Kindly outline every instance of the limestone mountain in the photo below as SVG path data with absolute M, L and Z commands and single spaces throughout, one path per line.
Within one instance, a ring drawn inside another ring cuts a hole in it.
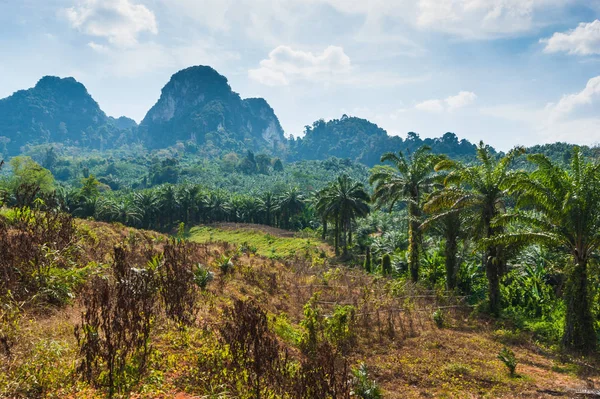
M 226 78 L 210 67 L 206 66 L 195 66 L 180 71 L 173 75 L 164 88 L 158 101 L 150 110 L 140 124 L 139 132 L 140 136 L 149 148 L 159 148 L 172 145 L 179 141 L 196 145 L 206 151 L 212 149 L 216 152 L 226 150 L 240 151 L 245 149 L 274 151 L 284 149 L 286 141 L 283 130 L 273 110 L 265 100 L 260 98 L 243 99 L 231 89 Z
M 21 147 L 27 144 L 41 144 L 54 142 L 100 149 L 119 144 L 118 138 L 123 132 L 106 115 L 88 92 L 84 85 L 78 82 L 73 78 L 62 78 L 51 76 L 44 76 L 34 87 L 27 90 L 21 90 L 6 98 L 0 100 L 0 151 L 15 155 L 19 152 Z M 126 139 L 121 136 L 121 141 Z

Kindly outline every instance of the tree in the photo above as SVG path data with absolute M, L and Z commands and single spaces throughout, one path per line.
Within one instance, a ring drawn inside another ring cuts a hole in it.
M 391 162 L 394 167 L 384 166 L 376 166 L 371 174 L 370 183 L 375 185 L 374 189 L 373 200 L 379 208 L 385 205 L 391 210 L 397 202 L 406 203 L 408 219 L 408 235 L 409 247 L 408 251 L 409 265 L 412 280 L 416 282 L 419 277 L 419 255 L 421 236 L 420 224 L 422 201 L 424 194 L 430 192 L 434 184 L 434 166 L 440 161 L 442 157 L 431 154 L 429 146 L 422 146 L 407 157 L 401 152 L 384 154 L 381 158 L 381 162 Z
M 282 162 L 280 158 L 276 158 L 273 162 L 273 170 L 278 173 L 282 172 L 284 171 L 284 167 Z
M 23 156 L 12 158 L 10 162 L 13 172 L 13 178 L 11 184 L 16 200 L 16 205 L 20 207 L 25 206 L 31 206 L 36 198 L 41 194 L 49 194 L 54 191 L 54 179 L 51 172 L 38 164 L 29 157 Z
M 272 225 L 273 216 L 277 208 L 277 203 L 275 195 L 271 192 L 266 192 L 261 195 L 258 201 L 258 209 L 263 215 L 264 219 L 264 223 L 268 225 Z
M 476 153 L 481 164 L 470 166 L 451 160 L 444 160 L 436 165 L 436 171 L 445 170 L 449 171 L 444 182 L 446 188 L 436 195 L 436 201 L 452 204 L 450 210 L 460 210 L 470 217 L 471 225 L 479 238 L 489 239 L 495 235 L 502 233 L 502 228 L 491 224 L 495 218 L 505 212 L 508 195 L 507 188 L 516 173 L 509 168 L 516 157 L 524 152 L 523 147 L 517 147 L 501 158 L 494 157 L 489 147 L 480 142 Z M 500 278 L 505 268 L 505 259 L 504 248 L 501 244 L 489 245 L 485 245 L 483 260 L 488 281 L 488 289 L 489 309 L 492 314 L 499 315 L 500 311 Z
M 535 243 L 540 243 L 562 251 L 572 259 L 572 264 L 566 267 L 568 279 L 564 297 L 566 305 L 565 328 L 562 343 L 567 348 L 580 351 L 591 351 L 595 349 L 597 340 L 589 295 L 588 276 L 588 265 L 592 257 L 597 256 L 600 248 L 600 161 L 586 161 L 580 149 L 575 146 L 571 160 L 570 167 L 566 170 L 542 154 L 529 155 L 527 159 L 537 167 L 531 174 L 521 173 L 513 181 L 511 191 L 519 194 L 517 205 L 521 211 L 505 216 L 500 220 L 500 224 L 519 223 L 521 227 L 518 231 L 502 235 L 496 238 L 495 242 L 520 246 Z
M 343 240 L 344 254 L 347 255 L 348 245 L 352 245 L 352 223 L 357 217 L 366 216 L 369 212 L 369 196 L 361 183 L 353 181 L 348 175 L 345 174 L 338 177 L 338 179 L 320 192 L 319 198 L 316 207 L 317 211 L 321 214 L 323 219 L 332 218 L 335 222 L 335 233 L 337 238 L 340 232 Z M 338 251 L 338 241 L 336 238 L 336 254 Z
M 292 223 L 292 218 L 302 212 L 305 206 L 304 201 L 304 196 L 296 186 L 287 190 L 279 197 L 278 204 L 278 209 L 281 215 L 281 219 L 282 227 L 286 228 L 290 228 Z
M 432 214 L 421 226 L 423 230 L 429 228 L 444 239 L 444 251 L 446 279 L 446 286 L 447 290 L 455 290 L 457 283 L 457 277 L 459 265 L 457 256 L 459 240 L 463 232 L 463 216 L 460 209 L 452 209 L 452 204 L 444 203 L 443 200 L 438 202 L 434 192 L 434 196 L 423 206 L 425 211 Z

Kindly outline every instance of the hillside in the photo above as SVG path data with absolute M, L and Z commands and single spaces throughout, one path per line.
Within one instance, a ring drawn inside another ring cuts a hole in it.
M 197 66 L 185 69 L 173 75 L 162 91 L 160 99 L 150 110 L 140 125 L 140 133 L 149 148 L 159 148 L 173 145 L 178 141 L 189 142 L 202 146 L 204 152 L 219 152 L 225 149 L 241 151 L 245 149 L 274 151 L 284 149 L 285 141 L 283 131 L 273 110 L 265 100 L 259 98 L 243 99 L 231 89 L 226 78 L 208 66 Z
M 434 153 L 445 154 L 454 159 L 473 159 L 475 155 L 475 145 L 466 140 L 459 140 L 454 133 L 446 133 L 440 138 L 431 138 L 421 139 L 418 134 L 411 131 L 406 139 L 396 136 L 390 136 L 385 130 L 365 119 L 344 115 L 339 119 L 334 119 L 326 122 L 322 120 L 314 122 L 311 126 L 307 126 L 303 136 L 290 143 L 291 158 L 295 160 L 308 159 L 322 160 L 332 156 L 340 158 L 348 158 L 372 166 L 379 163 L 381 154 L 392 151 L 412 152 L 424 145 L 429 145 Z
M 457 297 L 427 291 L 398 280 L 375 276 L 336 263 L 317 241 L 243 230 L 235 231 L 239 238 L 245 234 L 258 245 L 236 245 L 211 239 L 203 243 L 169 241 L 164 235 L 101 223 L 78 220 L 73 223 L 62 218 L 59 229 L 54 216 L 5 211 L 0 223 L 3 230 L 0 243 L 14 264 L 23 265 L 21 280 L 4 280 L 3 291 L 10 285 L 12 294 L 3 293 L 0 332 L 4 344 L 0 353 L 0 397 L 59 397 L 82 398 L 105 397 L 114 385 L 114 397 L 161 398 L 227 397 L 254 398 L 256 389 L 266 396 L 299 398 L 355 397 L 375 381 L 385 398 L 464 397 L 518 397 L 529 398 L 572 397 L 576 391 L 597 384 L 599 375 L 595 365 L 559 358 L 534 344 L 529 336 L 509 331 L 500 324 L 478 317 Z M 42 258 L 45 281 L 27 279 L 26 259 L 37 255 L 26 246 L 39 240 L 47 241 L 49 257 Z M 518 359 L 517 377 L 510 378 L 496 354 L 505 346 L 513 349 Z M 304 248 L 291 258 L 263 257 L 254 253 L 269 253 L 304 242 Z M 109 353 L 117 354 L 112 384 L 106 374 Z M 28 284 L 36 284 L 41 295 L 32 296 L 22 289 Z M 445 315 L 439 328 L 431 318 L 436 309 Z M 350 370 L 360 370 L 359 364 L 366 363 L 368 374 L 356 371 L 353 378 Z M 131 340 L 135 331 L 147 338 L 141 341 Z M 251 237 L 266 234 L 267 240 L 258 242 Z M 108 341 L 120 349 L 108 350 Z M 108 331 L 119 334 L 109 339 Z M 44 227 L 33 229 L 31 223 Z
M 127 136 L 128 129 L 120 129 L 123 125 L 107 117 L 83 85 L 72 78 L 62 78 L 47 76 L 39 80 L 34 88 L 18 91 L 11 96 L 0 100 L 0 151 L 13 155 L 18 155 L 21 147 L 27 144 L 39 144 L 55 142 L 84 147 L 102 149 L 122 144 L 132 138 Z M 127 133 L 121 137 L 122 131 Z

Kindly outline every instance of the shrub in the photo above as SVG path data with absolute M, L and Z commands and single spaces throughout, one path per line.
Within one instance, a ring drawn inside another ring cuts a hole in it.
M 329 341 L 339 350 L 344 354 L 348 351 L 355 339 L 354 323 L 355 321 L 355 308 L 349 304 L 345 306 L 336 306 L 332 315 L 326 319 L 325 334 Z
M 199 288 L 205 290 L 210 282 L 214 280 L 214 274 L 203 265 L 201 264 L 197 264 L 194 273 L 194 281 Z
M 81 297 L 83 308 L 80 324 L 76 326 L 75 333 L 78 342 L 80 358 L 77 371 L 84 380 L 98 386 L 108 387 L 108 396 L 112 397 L 116 391 L 123 392 L 128 390 L 146 370 L 147 360 L 151 350 L 149 343 L 150 333 L 155 317 L 157 283 L 154 268 L 140 269 L 131 267 L 127 252 L 121 247 L 114 248 L 113 276 L 97 276 L 92 279 Z
M 506 367 L 508 368 L 510 376 L 513 377 L 516 375 L 516 368 L 518 363 L 513 351 L 506 347 L 504 347 L 498 355 L 498 359 L 503 362 Z
M 433 314 L 432 316 L 435 323 L 437 327 L 441 329 L 445 326 L 445 315 L 442 309 L 437 309 Z
M 367 367 L 364 363 L 361 363 L 358 368 L 352 371 L 353 377 L 353 394 L 363 399 L 379 399 L 384 398 L 379 387 L 375 380 L 370 380 Z
M 151 262 L 157 268 L 160 281 L 160 291 L 167 316 L 176 322 L 188 325 L 193 323 L 196 314 L 197 302 L 197 284 L 195 280 L 196 275 L 191 260 L 190 246 L 184 241 L 172 239 L 164 248 L 164 253 L 163 257 L 154 258 Z
M 228 257 L 224 255 L 223 255 L 217 259 L 216 262 L 223 275 L 226 275 L 234 271 L 234 265 L 231 257 Z

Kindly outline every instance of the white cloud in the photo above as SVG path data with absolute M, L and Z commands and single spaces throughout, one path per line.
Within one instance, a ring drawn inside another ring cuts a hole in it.
M 457 109 L 471 105 L 477 98 L 475 93 L 467 91 L 460 91 L 457 95 L 448 97 L 444 99 L 433 99 L 422 102 L 415 105 L 415 109 L 422 111 L 439 113 L 444 112 L 451 112 Z
M 335 79 L 336 75 L 345 75 L 349 73 L 352 68 L 350 58 L 345 53 L 343 48 L 335 46 L 329 46 L 320 54 L 314 54 L 310 52 L 295 50 L 288 46 L 280 45 L 270 52 L 268 58 L 260 62 L 260 68 L 248 70 L 249 78 L 264 84 L 273 86 L 282 85 L 288 85 L 292 82 L 300 80 L 319 81 Z
M 556 32 L 550 38 L 539 40 L 546 45 L 543 51 L 548 53 L 565 52 L 569 54 L 584 55 L 600 54 L 600 20 L 597 19 L 589 23 L 581 23 L 575 28 L 564 33 L 560 32 Z
M 545 107 L 551 112 L 554 119 L 567 116 L 578 107 L 591 104 L 600 94 L 600 76 L 597 76 L 588 80 L 585 88 L 579 92 L 563 96 L 557 104 L 551 103 Z
M 131 47 L 137 44 L 139 34 L 146 32 L 157 35 L 158 29 L 154 13 L 142 4 L 134 4 L 127 0 L 84 0 L 72 7 L 64 9 L 60 12 L 70 23 L 72 27 L 90 36 L 104 38 L 111 44 L 118 47 Z M 95 43 L 91 41 L 90 46 L 94 48 Z
M 288 46 L 280 45 L 270 52 L 267 59 L 260 61 L 258 68 L 249 70 L 248 75 L 251 79 L 263 84 L 271 86 L 288 86 L 294 83 L 301 82 L 322 83 L 326 85 L 334 84 L 341 85 L 347 85 L 364 88 L 385 86 L 390 87 L 413 83 L 422 82 L 430 79 L 429 75 L 406 77 L 386 72 L 370 72 L 362 71 L 360 67 L 352 64 L 351 60 L 342 47 L 334 46 L 329 46 L 320 53 L 313 53 L 309 51 L 296 50 Z
M 475 101 L 477 97 L 475 93 L 466 91 L 461 91 L 455 96 L 451 96 L 445 99 L 446 104 L 447 104 L 450 111 L 455 109 L 460 108 L 467 106 L 471 104 Z

